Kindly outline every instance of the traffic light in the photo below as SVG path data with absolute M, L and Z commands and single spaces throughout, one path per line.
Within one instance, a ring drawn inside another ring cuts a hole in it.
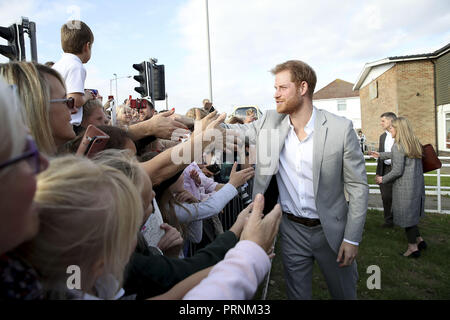
M 0 53 L 10 59 L 11 61 L 16 60 L 20 61 L 25 60 L 25 49 L 24 44 L 23 29 L 21 25 L 14 24 L 9 27 L 0 27 L 0 36 L 8 41 L 8 45 L 0 45 Z
M 165 100 L 165 72 L 164 65 L 161 65 L 151 64 L 151 78 L 152 92 L 152 96 L 153 100 Z
M 153 58 L 149 61 L 151 62 L 145 61 L 139 64 L 133 64 L 133 68 L 139 71 L 139 75 L 132 77 L 141 84 L 139 87 L 135 87 L 135 91 L 141 94 L 142 97 L 151 97 L 153 103 L 156 100 L 165 100 L 166 96 L 165 87 L 165 72 L 164 65 L 156 65 L 157 60 Z
M 0 45 L 0 53 L 8 58 L 12 61 L 16 60 L 21 61 L 25 61 L 26 59 L 24 39 L 24 33 L 27 33 L 29 35 L 30 43 L 30 48 L 32 61 L 37 61 L 36 36 L 36 26 L 34 22 L 30 22 L 28 18 L 22 17 L 20 23 L 13 24 L 9 27 L 0 27 L 0 36 L 8 41 L 8 45 Z
M 140 87 L 135 87 L 134 90 L 139 93 L 143 97 L 149 96 L 151 91 L 150 88 L 149 84 L 150 78 L 148 73 L 149 71 L 149 63 L 145 61 L 139 64 L 133 64 L 133 68 L 139 71 L 139 75 L 134 76 L 133 78 L 140 83 Z

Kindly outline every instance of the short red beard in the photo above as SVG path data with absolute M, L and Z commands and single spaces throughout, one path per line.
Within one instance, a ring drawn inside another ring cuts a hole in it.
M 299 110 L 303 104 L 303 97 L 301 96 L 295 96 L 284 102 L 280 105 L 277 105 L 277 112 L 279 113 L 286 114 L 290 114 L 294 113 Z

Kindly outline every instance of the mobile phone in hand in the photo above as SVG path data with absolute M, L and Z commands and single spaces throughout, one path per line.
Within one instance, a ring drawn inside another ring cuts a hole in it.
M 109 139 L 109 136 L 104 132 L 93 125 L 89 125 L 84 134 L 76 153 L 76 155 L 92 157 L 96 153 L 104 149 L 105 146 Z
M 105 149 L 105 147 L 109 139 L 109 136 L 105 135 L 107 136 L 96 136 L 91 139 L 90 144 L 86 153 L 86 156 L 89 158 L 93 157 L 95 154 Z

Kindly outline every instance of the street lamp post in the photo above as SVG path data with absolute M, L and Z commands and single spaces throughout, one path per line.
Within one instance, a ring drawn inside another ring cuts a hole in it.
M 210 43 L 209 22 L 209 15 L 208 10 L 209 12 L 208 5 L 208 0 L 205 0 L 206 10 L 206 22 L 207 36 L 208 56 L 208 60 L 209 80 L 209 94 L 210 102 L 213 102 L 212 91 L 212 83 L 211 66 L 211 62 Z
M 115 81 L 115 92 L 116 94 L 115 99 L 117 102 L 119 98 L 118 95 L 118 86 L 117 81 L 118 79 L 131 78 L 132 76 L 130 75 L 122 77 L 117 77 L 117 74 L 115 73 L 113 74 L 114 78 L 112 79 L 110 79 L 110 95 L 112 95 L 112 81 Z
M 118 77 L 117 79 L 117 74 L 115 73 L 112 75 L 115 76 L 115 83 L 116 89 L 115 87 L 116 91 L 116 100 L 117 102 L 119 98 L 118 95 L 118 90 L 117 81 Z
M 166 112 L 168 109 L 168 96 L 167 91 L 165 95 L 166 105 Z

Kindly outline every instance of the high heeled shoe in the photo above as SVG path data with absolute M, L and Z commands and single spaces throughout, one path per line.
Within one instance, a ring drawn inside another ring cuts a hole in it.
M 418 248 L 419 250 L 423 250 L 427 249 L 428 245 L 427 244 L 423 239 L 419 244 L 418 242 Z

